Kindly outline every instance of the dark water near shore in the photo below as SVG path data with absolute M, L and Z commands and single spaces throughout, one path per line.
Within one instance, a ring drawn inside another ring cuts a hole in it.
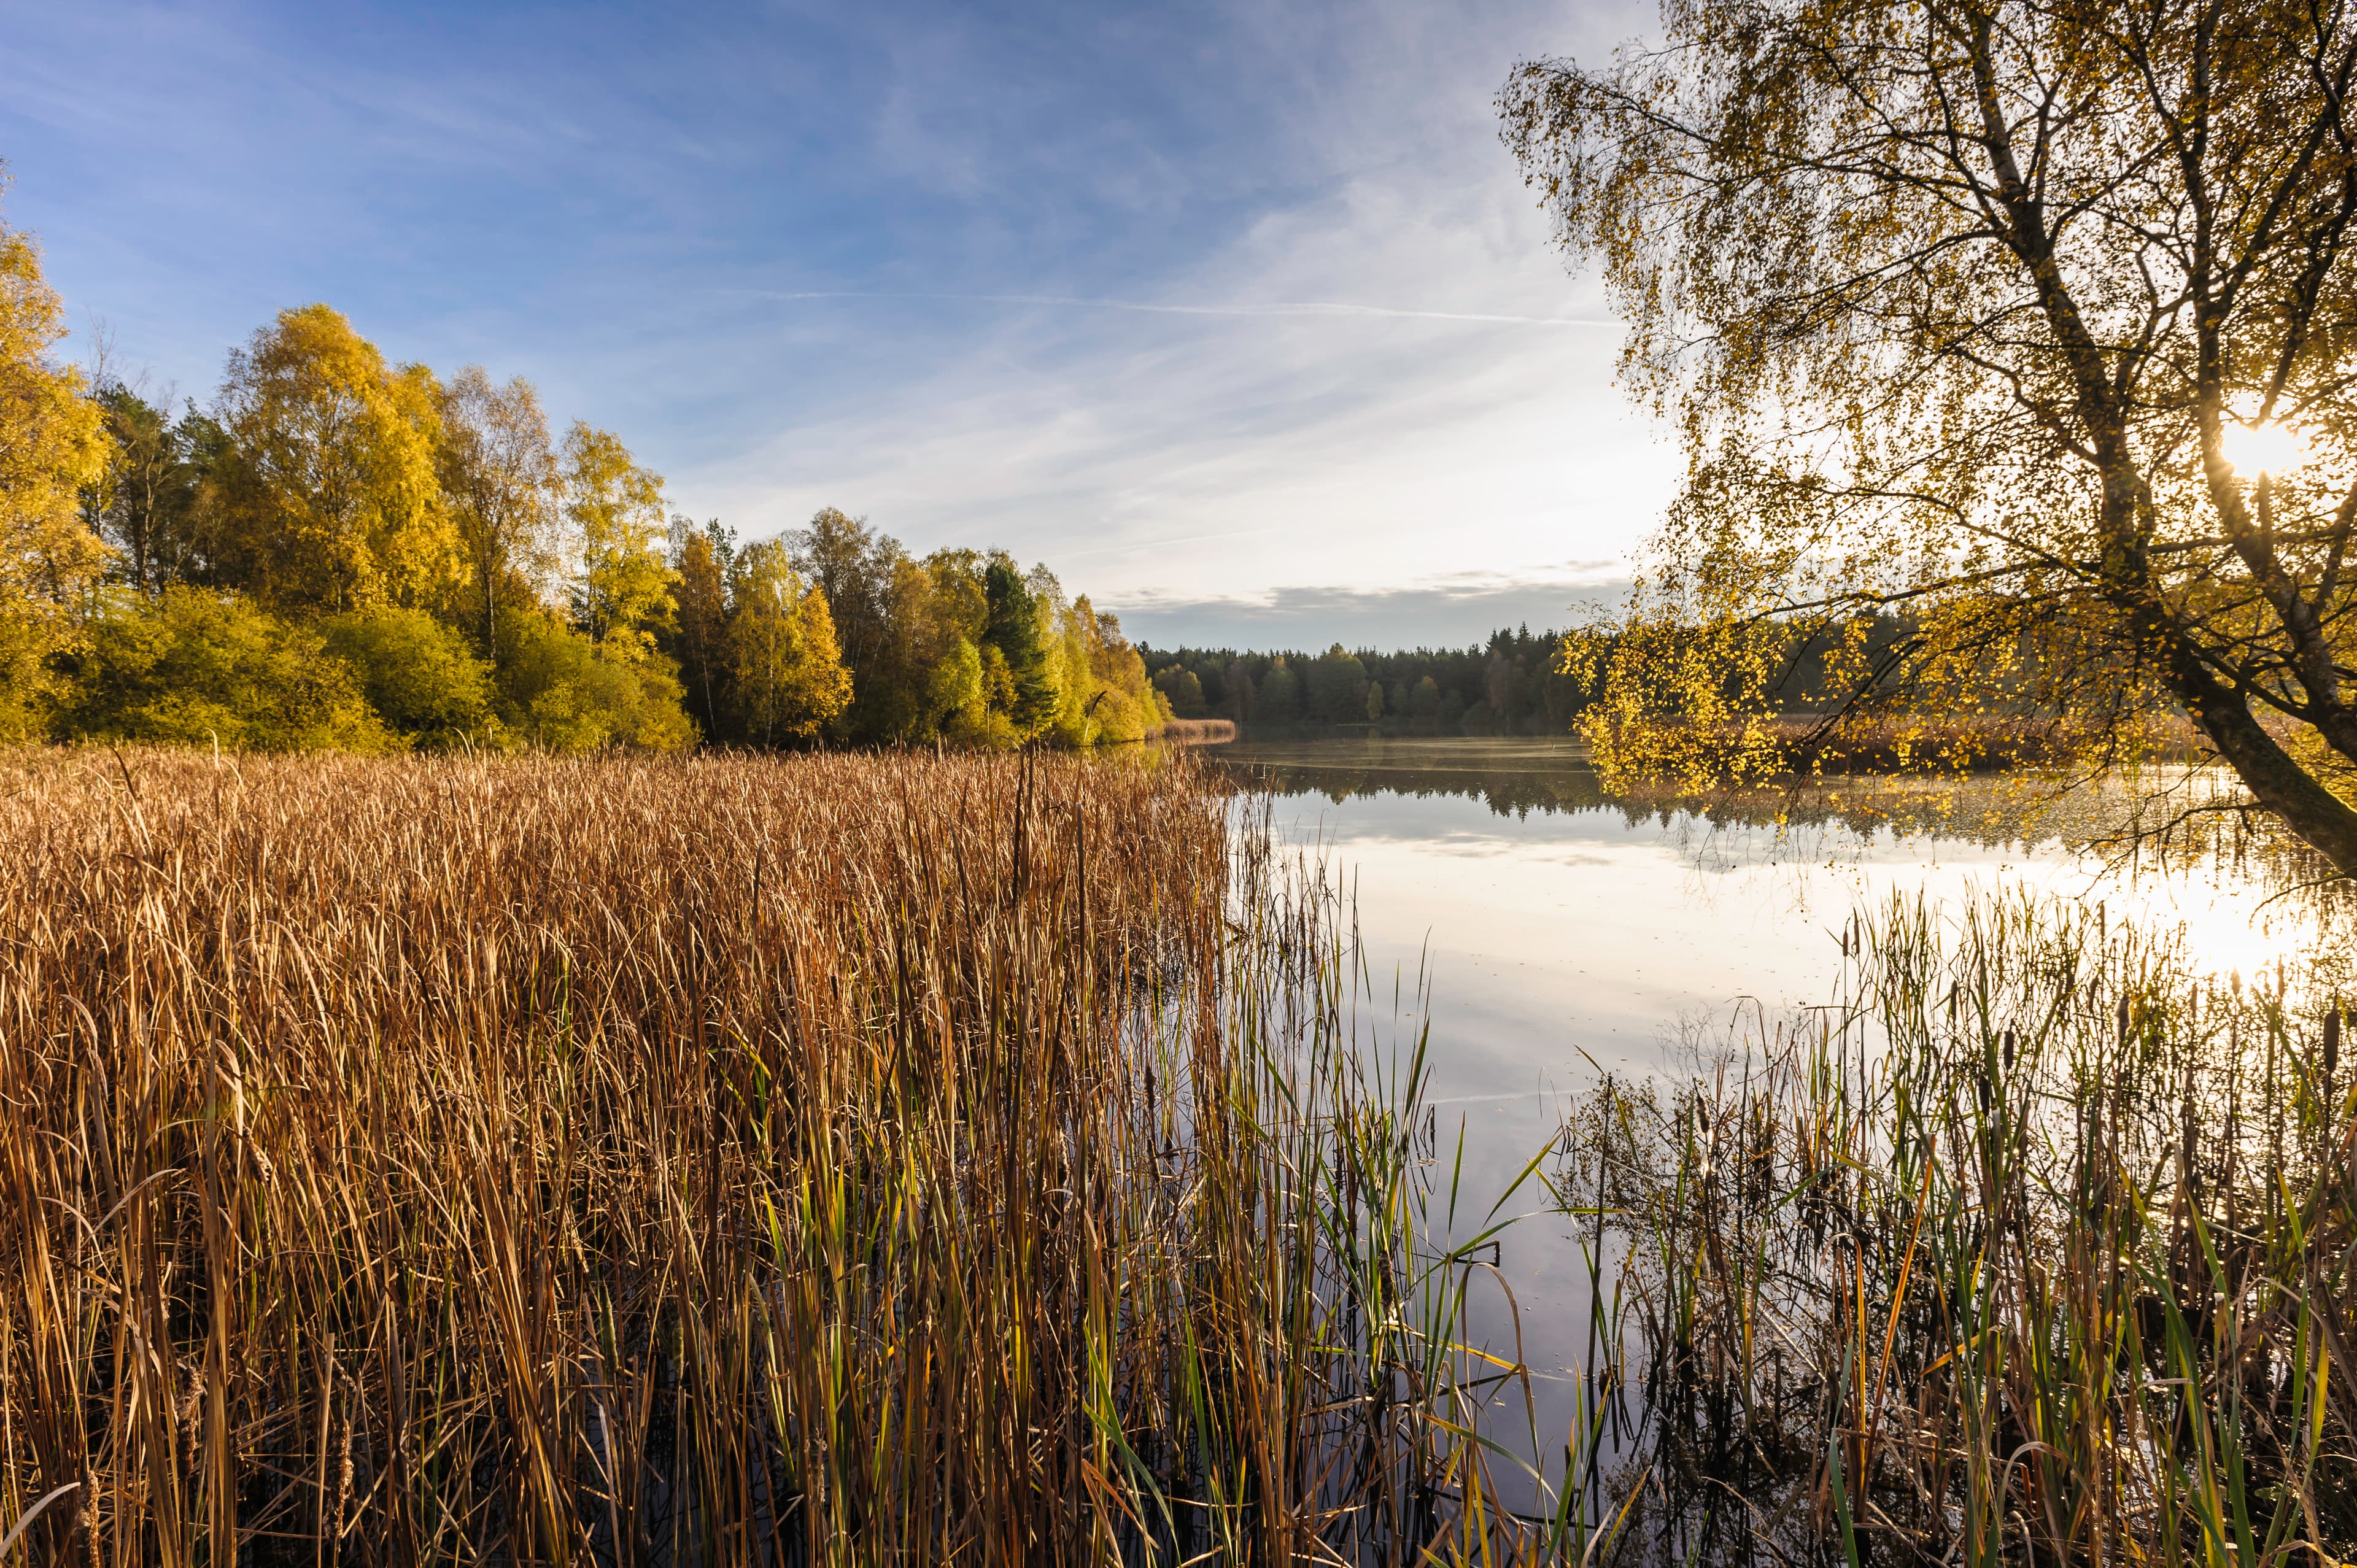
M 1519 1170 L 1556 1134 L 1566 1101 L 1608 1071 L 1625 1076 L 1680 1072 L 1692 1059 L 1691 1040 L 1723 1030 L 1738 1008 L 1778 1013 L 1826 998 L 1838 964 L 1837 933 L 1857 908 L 1919 890 L 1952 908 L 1976 895 L 2023 887 L 2104 904 L 2113 920 L 2183 923 L 2201 963 L 2246 975 L 2315 940 L 2314 918 L 2268 896 L 2280 886 L 2232 872 L 2133 873 L 2072 843 L 2094 832 L 2104 799 L 2029 808 L 2010 785 L 1858 782 L 1805 800 L 1769 795 L 1740 802 L 1639 802 L 1609 799 L 1576 744 L 1556 742 L 1349 740 L 1225 745 L 1210 752 L 1242 782 L 1271 793 L 1275 827 L 1291 843 L 1325 857 L 1351 894 L 1377 1000 L 1398 1012 L 1379 1032 L 1413 1034 L 1420 980 L 1428 986 L 1434 1105 L 1444 1168 L 1463 1150 L 1458 1232 L 1469 1233 Z M 1587 1340 L 1588 1285 L 1568 1220 L 1547 1212 L 1544 1188 L 1532 1184 L 1504 1211 L 1528 1213 L 1505 1236 L 1498 1262 L 1519 1310 L 1523 1352 L 1537 1382 L 1542 1446 L 1559 1445 Z M 1478 1319 L 1511 1357 L 1513 1323 L 1498 1292 Z

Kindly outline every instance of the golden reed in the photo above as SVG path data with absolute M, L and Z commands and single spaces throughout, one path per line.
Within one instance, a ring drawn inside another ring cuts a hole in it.
M 1421 1240 L 1417 1075 L 1371 1090 L 1343 1019 L 1348 936 L 1187 766 L 925 755 L 674 760 L 226 759 L 196 754 L 27 751 L 0 758 L 0 1528 L 7 1563 L 1402 1561 L 1538 1541 L 1495 1508 L 1448 1324 L 1466 1270 Z

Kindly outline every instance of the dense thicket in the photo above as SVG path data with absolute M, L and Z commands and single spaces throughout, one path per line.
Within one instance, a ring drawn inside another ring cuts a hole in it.
M 831 508 L 791 538 L 743 544 L 716 520 L 698 525 L 673 512 L 662 481 L 614 434 L 576 420 L 556 435 L 530 381 L 393 362 L 328 305 L 287 309 L 229 355 L 222 384 L 205 408 L 55 361 L 64 315 L 30 239 L 0 225 L 0 740 L 107 738 L 261 750 L 456 748 L 680 749 L 702 740 L 772 747 L 831 740 L 997 746 L 1137 739 L 1168 716 L 1114 620 L 1067 596 L 1043 566 L 1024 574 L 1005 553 L 947 549 L 921 560 Z
M 830 607 L 850 681 L 848 703 L 832 726 L 844 738 L 862 743 L 1007 746 L 1037 741 L 1073 746 L 1138 739 L 1160 726 L 1171 711 L 1149 684 L 1146 668 L 1112 615 L 1096 612 L 1085 596 L 1071 599 L 1044 565 L 1025 574 L 1006 552 L 946 547 L 919 558 L 862 521 L 827 508 L 776 545 L 735 549 L 725 530 L 707 526 L 703 545 L 690 545 L 724 572 L 759 550 L 777 548 Z M 682 662 L 692 670 L 718 666 L 726 655 L 691 650 L 683 621 Z M 711 646 L 698 631 L 694 649 Z

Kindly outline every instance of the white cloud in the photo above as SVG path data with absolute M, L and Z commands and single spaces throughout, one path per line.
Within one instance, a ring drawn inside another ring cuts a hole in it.
M 1022 298 L 970 302 L 938 364 L 853 391 L 838 412 L 797 423 L 748 455 L 687 477 L 722 510 L 765 532 L 830 503 L 863 511 L 918 546 L 983 536 L 1051 562 L 1068 556 L 1108 593 L 1213 593 L 1223 586 L 1322 580 L 1347 586 L 1398 586 L 1475 564 L 1511 572 L 1576 553 L 1625 559 L 1671 490 L 1674 457 L 1610 379 L 1617 333 L 1567 323 L 1609 320 L 1595 290 L 1564 276 L 1534 217 L 1517 223 L 1520 187 L 1502 166 L 1481 188 L 1437 190 L 1429 173 L 1355 181 L 1336 193 L 1264 217 L 1243 235 L 1145 300 Z M 865 320 L 897 333 L 909 306 L 887 298 L 775 300 L 776 333 L 822 329 L 856 341 Z M 1218 548 L 1170 545 L 1211 534 Z
M 1097 607 L 1117 612 L 1129 637 L 1156 646 L 1316 650 L 1338 641 L 1351 648 L 1459 647 L 1482 643 L 1492 631 L 1525 626 L 1535 631 L 1561 629 L 1610 612 L 1625 598 L 1629 585 L 1618 575 L 1618 563 L 1587 561 L 1520 576 L 1481 572 L 1462 573 L 1411 586 L 1365 589 L 1293 585 L 1252 595 L 1193 598 L 1155 591 L 1102 598 Z
M 1099 601 L 1154 607 L 1280 604 L 1318 584 L 1407 618 L 1431 583 L 1476 569 L 1544 595 L 1564 559 L 1624 561 L 1672 489 L 1674 456 L 1609 380 L 1617 336 L 1597 289 L 1567 276 L 1494 128 L 1492 95 L 1516 58 L 1556 48 L 1593 54 L 1635 25 L 1635 6 L 1254 0 L 1187 8 L 1034 7 L 1009 15 L 893 0 L 855 13 L 791 0 L 758 14 L 665 18 L 598 12 L 551 38 L 525 16 L 317 14 L 253 0 L 204 15 L 0 2 L 0 15 L 38 32 L 42 64 L 0 118 L 26 151 L 16 214 L 48 228 L 54 270 L 76 311 L 112 318 L 128 355 L 201 396 L 228 347 L 282 306 L 328 297 L 396 357 L 534 377 L 554 413 L 614 427 L 670 479 L 678 505 L 759 535 L 831 504 L 864 512 L 915 546 L 995 542 L 1053 565 Z
M 1046 274 L 1010 285 L 1004 273 L 888 286 L 786 282 L 747 293 L 745 324 L 791 363 L 823 341 L 831 392 L 740 452 L 682 471 L 679 487 L 756 533 L 790 526 L 823 504 L 860 511 L 916 547 L 986 541 L 1048 562 L 1103 603 L 1222 606 L 1304 583 L 1392 596 L 1394 611 L 1434 607 L 1419 585 L 1476 567 L 1544 589 L 1550 564 L 1570 554 L 1624 564 L 1674 486 L 1675 456 L 1610 379 L 1620 336 L 1595 285 L 1569 277 L 1494 128 L 1491 97 L 1517 56 L 1555 48 L 1596 48 L 1598 34 L 1547 12 L 1457 14 L 1407 5 L 1351 11 L 1255 5 L 1233 11 L 1217 48 L 1238 60 L 1253 92 L 1290 104 L 1251 158 L 1267 193 L 1225 235 L 1125 287 L 1072 288 Z M 915 52 L 912 79 L 951 100 L 922 97 L 925 147 L 953 142 L 967 107 L 931 51 Z M 976 188 L 1006 172 L 951 158 L 942 177 Z M 910 335 L 930 332 L 937 351 L 921 365 L 904 358 Z M 905 103 L 893 134 L 915 135 Z M 1613 37 L 1627 13 L 1601 18 Z

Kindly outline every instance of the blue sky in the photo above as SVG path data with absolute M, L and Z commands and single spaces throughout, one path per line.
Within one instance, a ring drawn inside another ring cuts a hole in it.
M 0 154 L 10 165 L 9 220 L 38 233 L 82 338 L 102 321 L 119 362 L 204 400 L 229 349 L 283 306 L 327 299 L 395 358 L 532 377 L 554 415 L 612 427 L 667 478 L 676 508 L 764 536 L 837 504 L 911 544 L 996 543 L 1049 564 L 1146 639 L 1304 644 L 1468 641 L 1493 623 L 1555 623 L 1617 582 L 1675 480 L 1674 453 L 1610 381 L 1620 334 L 1593 282 L 1568 275 L 1495 132 L 1491 99 L 1514 59 L 1543 52 L 1598 57 L 1649 19 L 1634 5 L 1458 5 L 624 6 L 0 4 Z

